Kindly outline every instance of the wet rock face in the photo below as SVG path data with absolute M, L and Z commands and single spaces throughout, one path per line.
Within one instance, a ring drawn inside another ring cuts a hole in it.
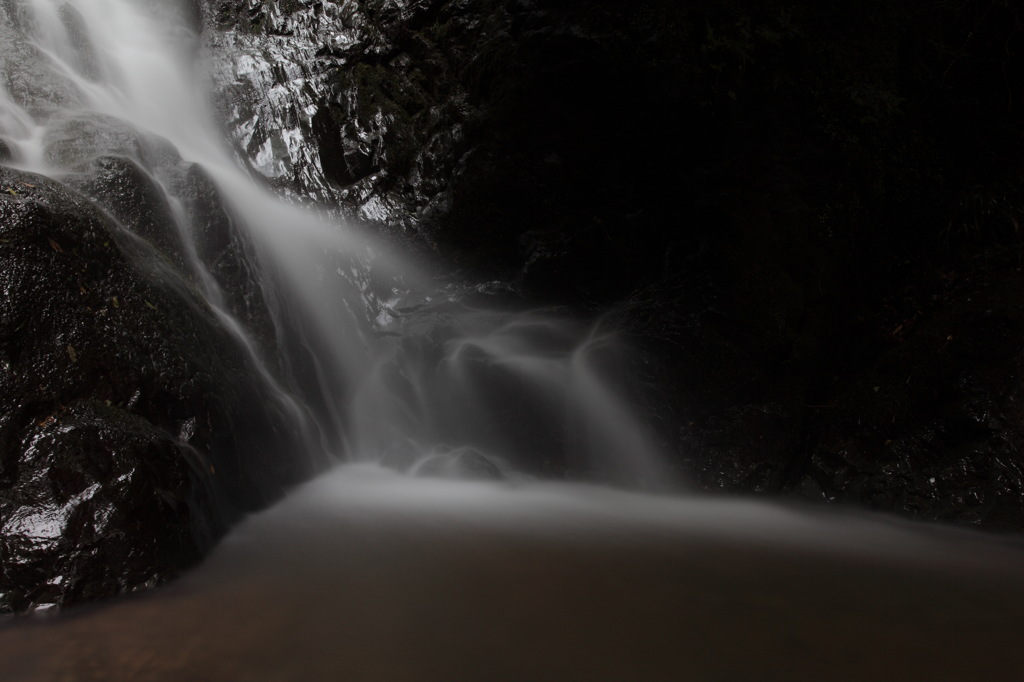
M 175 148 L 164 139 L 141 133 L 125 122 L 102 116 L 76 116 L 52 127 L 47 134 L 47 154 L 58 169 L 64 169 L 57 175 L 64 183 L 96 201 L 115 219 L 121 228 L 139 237 L 162 256 L 170 266 L 197 287 L 204 286 L 193 270 L 197 265 L 205 269 L 215 282 L 229 312 L 243 322 L 267 357 L 273 357 L 275 335 L 258 278 L 251 243 L 232 218 L 218 188 L 205 170 L 197 164 L 183 161 Z M 166 191 L 171 192 L 180 202 L 181 213 L 176 215 Z M 191 263 L 189 241 L 193 244 L 198 264 Z
M 712 117 L 678 97 L 670 51 L 650 44 L 673 29 L 660 2 L 647 2 L 636 16 L 605 3 L 437 0 L 421 3 L 370 0 L 366 2 L 208 2 L 210 21 L 222 30 L 208 33 L 208 43 L 219 58 L 214 75 L 231 135 L 252 166 L 286 194 L 313 198 L 404 242 L 442 254 L 448 267 L 477 278 L 516 278 L 535 299 L 611 302 L 651 276 L 652 260 L 664 256 L 666 215 L 673 212 L 663 193 L 678 190 L 676 160 L 707 152 L 685 132 L 687 126 L 707 126 Z
M 216 58 L 213 76 L 232 138 L 245 159 L 284 194 L 309 200 L 369 224 L 408 243 L 428 240 L 420 225 L 447 205 L 450 181 L 468 152 L 463 127 L 478 116 L 479 103 L 473 101 L 458 74 L 473 56 L 466 51 L 477 47 L 466 38 L 474 32 L 500 40 L 508 20 L 499 2 L 443 2 L 413 3 L 373 0 L 366 2 L 207 2 L 208 21 L 222 30 L 208 32 L 207 41 Z
M 161 253 L 111 222 L 90 201 L 59 183 L 38 175 L 0 168 L 0 455 L 0 611 L 16 611 L 106 597 L 163 582 L 197 560 L 237 512 L 264 505 L 298 474 L 281 456 L 289 448 L 286 424 L 233 340 Z M 95 177 L 96 189 L 120 187 L 101 172 Z M 159 214 L 159 200 L 138 214 L 146 219 Z M 152 189 L 142 182 L 125 190 L 131 196 Z
M 133 232 L 153 245 L 180 271 L 186 270 L 187 258 L 169 201 L 157 183 L 137 164 L 127 157 L 106 155 L 95 158 L 91 163 L 84 164 L 84 172 L 65 177 L 65 183 L 78 188 L 83 193 L 96 199 L 122 225 L 131 226 Z
M 3 535 L 0 544 L 4 553 L 0 607 L 7 612 L 94 600 L 157 585 L 197 560 L 220 530 L 210 516 L 210 500 L 196 483 L 200 475 L 190 470 L 185 447 L 144 419 L 101 401 L 91 400 L 62 405 L 59 414 L 26 426 L 19 435 L 13 432 L 25 413 L 11 415 L 5 447 L 4 486 L 0 501 Z

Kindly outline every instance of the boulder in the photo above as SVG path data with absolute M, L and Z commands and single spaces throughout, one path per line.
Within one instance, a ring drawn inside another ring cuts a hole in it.
M 131 236 L 89 200 L 56 181 L 36 174 L 0 168 L 0 383 L 0 541 L 4 560 L 0 569 L 0 611 L 23 611 L 112 596 L 166 581 L 196 561 L 239 513 L 263 506 L 279 496 L 285 486 L 306 474 L 290 455 L 296 439 L 281 402 L 259 380 L 247 356 L 190 285 L 159 251 Z

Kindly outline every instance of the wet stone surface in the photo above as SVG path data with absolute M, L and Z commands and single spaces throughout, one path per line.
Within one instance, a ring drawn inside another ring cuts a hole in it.
M 276 497 L 297 472 L 279 456 L 287 450 L 288 430 L 233 340 L 157 251 L 120 231 L 85 197 L 40 175 L 0 168 L 0 455 L 0 539 L 3 561 L 0 571 L 0 611 L 20 611 L 108 597 L 166 581 L 197 560 L 240 511 L 257 507 Z

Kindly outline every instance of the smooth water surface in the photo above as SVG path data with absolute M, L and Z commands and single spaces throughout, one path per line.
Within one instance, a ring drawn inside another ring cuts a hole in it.
M 331 472 L 237 529 L 202 566 L 173 586 L 127 601 L 73 611 L 57 620 L 0 629 L 0 665 L 11 680 L 321 680 L 384 681 L 679 680 L 1013 680 L 1024 674 L 1024 549 L 988 536 L 867 516 L 807 511 L 750 501 L 646 496 L 593 487 L 546 483 L 481 483 L 409 478 L 365 465 Z

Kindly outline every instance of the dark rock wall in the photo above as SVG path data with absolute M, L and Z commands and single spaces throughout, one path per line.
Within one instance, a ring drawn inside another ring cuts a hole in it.
M 536 0 L 297 2 L 208 2 L 214 48 L 249 56 L 219 70 L 230 133 L 259 170 L 286 193 L 312 197 L 440 260 L 456 278 L 511 280 L 532 301 L 567 303 L 583 310 L 606 310 L 641 343 L 651 382 L 663 385 L 659 416 L 682 465 L 705 487 L 728 491 L 777 492 L 864 504 L 921 517 L 1020 527 L 1022 503 L 1021 412 L 1018 399 L 1022 320 L 1018 301 L 1024 134 L 1019 115 L 1023 23 L 1019 8 L 1005 0 L 869 2 L 840 7 L 811 2 L 713 2 Z M 275 167 L 266 163 L 274 139 L 281 154 Z M 289 134 L 315 144 L 288 146 Z

